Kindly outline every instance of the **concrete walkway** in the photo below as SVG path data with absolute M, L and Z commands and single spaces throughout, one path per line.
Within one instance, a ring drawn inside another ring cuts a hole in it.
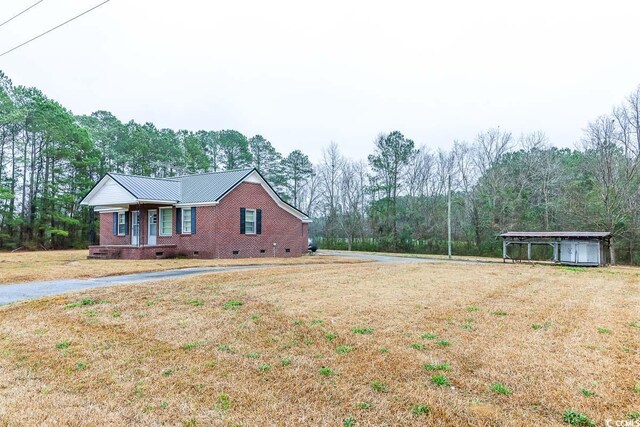
M 246 270 L 272 267 L 275 265 L 249 265 L 245 266 L 217 267 L 200 267 L 138 273 L 132 274 L 85 279 L 67 279 L 4 285 L 0 285 L 0 306 L 5 304 L 75 291 L 122 284 L 126 284 L 185 277 L 201 274 L 239 270 Z

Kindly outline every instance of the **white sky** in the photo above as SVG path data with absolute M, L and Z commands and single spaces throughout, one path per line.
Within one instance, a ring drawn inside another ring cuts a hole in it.
M 448 148 L 454 139 L 472 140 L 478 131 L 497 126 L 518 133 L 544 129 L 554 145 L 574 147 L 588 121 L 608 112 L 640 83 L 639 31 L 640 1 L 494 1 L 279 1 L 113 0 L 90 14 L 0 59 L 0 67 L 16 84 L 34 86 L 79 115 L 102 109 L 111 111 L 123 121 L 153 122 L 159 127 L 196 130 L 236 129 L 248 136 L 263 134 L 284 154 L 299 147 L 317 161 L 322 147 L 334 140 L 349 157 L 366 158 L 379 131 L 399 130 L 420 145 Z M 47 0 L 0 29 L 0 51 L 4 51 L 101 2 L 97 0 Z M 0 22 L 30 5 L 37 0 L 0 0 Z

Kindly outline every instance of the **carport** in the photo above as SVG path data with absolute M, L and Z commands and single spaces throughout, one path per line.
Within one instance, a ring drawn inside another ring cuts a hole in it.
M 566 265 L 587 266 L 603 266 L 611 263 L 610 249 L 611 245 L 611 233 L 607 232 L 509 232 L 501 234 L 503 241 L 503 261 L 510 260 L 533 260 L 532 253 L 534 246 L 551 246 L 553 253 L 552 257 L 546 260 Z M 513 256 L 514 248 L 527 248 L 527 257 Z

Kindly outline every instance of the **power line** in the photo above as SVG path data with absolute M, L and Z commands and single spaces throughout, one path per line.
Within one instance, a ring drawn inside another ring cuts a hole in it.
M 101 3 L 64 22 L 46 31 L 19 45 L 0 54 L 0 58 L 1 57 L 18 49 L 31 42 L 36 40 L 45 35 L 73 21 L 92 11 L 109 2 L 111 0 L 106 0 Z
M 1 27 L 10 22 L 16 18 L 20 16 L 39 4 L 45 0 L 39 0 L 34 4 L 30 6 L 26 9 L 22 11 L 5 21 L 1 23 L 0 22 L 0 27 Z

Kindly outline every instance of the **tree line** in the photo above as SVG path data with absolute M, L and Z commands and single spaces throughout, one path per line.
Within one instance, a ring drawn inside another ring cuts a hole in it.
M 9 78 L 0 72 L 0 248 L 61 248 L 86 246 L 94 223 L 91 210 L 78 204 L 94 183 L 108 171 L 162 177 L 256 166 L 287 201 L 315 219 L 310 232 L 323 246 L 338 248 L 442 253 L 446 252 L 448 196 L 452 202 L 452 238 L 456 254 L 499 255 L 500 243 L 497 234 L 509 230 L 601 230 L 613 232 L 619 261 L 637 263 L 638 259 L 640 183 L 637 164 L 640 158 L 640 87 L 612 110 L 587 124 L 580 144 L 574 149 L 552 147 L 543 131 L 515 136 L 506 129 L 494 128 L 480 131 L 472 141 L 454 141 L 451 149 L 433 149 L 426 145 L 417 145 L 398 130 L 376 136 L 373 151 L 365 160 L 350 159 L 341 154 L 338 144 L 329 143 L 316 165 L 300 149 L 283 156 L 269 140 L 260 135 L 248 137 L 235 130 L 177 130 L 158 128 L 152 123 L 123 122 L 106 110 L 77 116 L 36 89 L 13 85 Z
M 379 135 L 375 141 L 375 149 L 366 162 L 345 159 L 334 143 L 326 148 L 317 169 L 320 196 L 313 216 L 318 219 L 314 226 L 325 244 L 334 248 L 436 253 L 446 253 L 448 200 L 451 196 L 451 228 L 454 252 L 461 255 L 501 255 L 500 233 L 507 231 L 610 231 L 614 237 L 614 247 L 618 262 L 637 264 L 640 260 L 637 247 L 640 243 L 640 174 L 640 86 L 608 114 L 604 114 L 587 124 L 578 146 L 574 149 L 553 147 L 542 130 L 518 136 L 499 127 L 482 131 L 471 141 L 453 141 L 452 148 L 434 150 L 425 145 L 419 146 L 397 131 Z

